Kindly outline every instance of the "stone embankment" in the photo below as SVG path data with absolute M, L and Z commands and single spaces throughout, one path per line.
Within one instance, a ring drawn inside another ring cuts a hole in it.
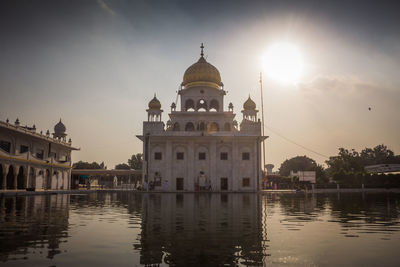
M 19 196 L 40 195 L 63 194 L 86 194 L 100 192 L 121 192 L 144 193 L 166 193 L 161 191 L 141 191 L 129 189 L 88 189 L 90 190 L 83 189 L 78 190 L 50 190 L 36 191 L 14 190 L 0 190 L 0 197 L 7 196 Z M 313 194 L 326 193 L 400 193 L 400 188 L 391 188 L 387 189 L 383 188 L 357 188 L 347 189 L 341 188 L 339 189 L 325 189 L 303 190 L 280 189 L 274 190 L 262 190 L 258 193 L 301 193 Z M 247 192 L 232 192 L 216 191 L 198 192 L 178 191 L 167 193 L 245 193 Z

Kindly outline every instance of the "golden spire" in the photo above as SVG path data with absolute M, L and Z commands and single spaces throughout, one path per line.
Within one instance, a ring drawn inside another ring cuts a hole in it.
M 200 47 L 201 49 L 201 57 L 205 56 L 204 55 L 203 51 L 204 47 L 204 46 L 202 42 Z

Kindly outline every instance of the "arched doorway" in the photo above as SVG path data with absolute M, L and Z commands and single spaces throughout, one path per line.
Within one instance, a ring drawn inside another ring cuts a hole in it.
M 185 131 L 194 131 L 195 129 L 194 124 L 192 122 L 188 122 L 185 127 Z
M 219 131 L 219 127 L 217 123 L 215 122 L 211 122 L 213 123 L 209 123 L 207 129 L 208 132 L 210 133 L 214 133 Z
M 30 169 L 29 178 L 29 188 L 35 188 L 36 186 L 36 179 L 35 170 L 32 166 Z
M 15 177 L 14 168 L 11 164 L 9 167 L 8 173 L 6 178 L 7 184 L 7 189 L 15 189 L 14 186 L 14 181 Z
M 191 99 L 187 99 L 185 102 L 185 111 L 194 111 L 195 105 L 194 106 L 194 101 Z
M 6 189 L 4 188 L 3 187 L 3 183 L 4 179 L 3 174 L 3 167 L 0 163 L 0 190 Z
M 17 177 L 17 189 L 25 189 L 26 185 L 25 187 L 25 177 L 24 168 L 21 166 L 20 166 Z

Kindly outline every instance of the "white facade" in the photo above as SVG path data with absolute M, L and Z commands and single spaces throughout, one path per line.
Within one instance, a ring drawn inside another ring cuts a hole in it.
M 60 122 L 55 125 L 55 132 L 51 138 L 49 130 L 46 134 L 36 133 L 36 127 L 21 126 L 18 119 L 14 124 L 7 122 L 0 121 L 0 190 L 24 190 L 28 189 L 37 191 L 44 190 L 57 190 L 70 189 L 71 167 L 71 151 L 77 149 L 71 146 L 71 140 L 66 141 L 65 126 Z
M 295 177 L 296 175 L 299 179 L 299 181 L 307 182 L 307 181 L 311 183 L 316 183 L 316 172 L 314 171 L 301 171 L 293 172 L 295 171 L 290 171 L 290 177 Z
M 257 117 L 257 110 L 254 102 L 249 98 L 242 107 L 243 119 L 239 127 L 236 121 L 232 103 L 225 110 L 224 103 L 225 92 L 218 70 L 204 59 L 202 53 L 199 61 L 188 68 L 185 73 L 179 94 L 180 98 L 180 110 L 176 110 L 176 103 L 172 103 L 168 121 L 166 125 L 161 119 L 161 104 L 155 96 L 150 102 L 148 111 L 148 121 L 143 122 L 143 134 L 137 137 L 143 141 L 144 162 L 143 167 L 143 183 L 148 184 L 151 189 L 165 191 L 259 191 L 262 178 L 261 169 L 261 142 L 264 138 L 261 134 L 261 123 Z

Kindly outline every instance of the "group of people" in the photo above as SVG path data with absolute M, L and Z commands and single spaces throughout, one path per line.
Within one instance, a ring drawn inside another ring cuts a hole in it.
M 195 190 L 198 191 L 211 191 L 212 189 L 211 185 L 211 181 L 206 177 L 203 171 L 201 171 L 199 177 L 198 175 L 198 180 L 196 184 L 195 182 Z
M 154 190 L 156 186 L 160 186 L 162 184 L 156 181 L 152 181 L 152 180 L 147 183 L 145 180 L 143 184 L 143 187 L 139 188 L 142 190 L 147 191 L 149 190 L 150 191 Z M 162 187 L 164 188 L 162 188 L 164 191 L 168 191 L 169 186 L 168 184 L 168 180 L 164 180 Z
M 168 180 L 166 180 L 162 181 L 162 180 L 158 173 L 157 172 L 153 180 L 148 181 L 150 182 L 144 181 L 143 186 L 140 187 L 139 190 L 150 191 L 154 190 L 157 186 L 162 186 L 162 190 L 164 191 L 168 191 L 169 187 Z M 205 175 L 203 171 L 201 171 L 199 176 L 198 176 L 197 180 L 194 185 L 195 187 L 195 191 L 212 191 L 211 181 Z

